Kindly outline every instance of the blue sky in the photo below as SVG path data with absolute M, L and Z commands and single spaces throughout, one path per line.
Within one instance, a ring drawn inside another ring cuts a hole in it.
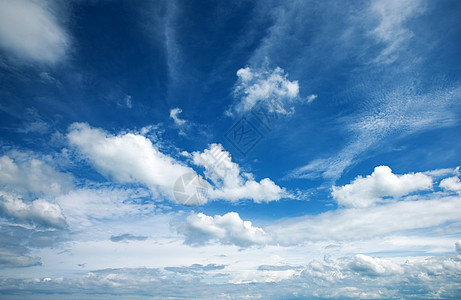
M 461 3 L 457 1 L 392 0 L 344 1 L 58 1 L 0 0 L 0 269 L 0 293 L 4 299 L 156 298 L 223 298 L 323 299 L 430 298 L 453 299 L 461 297 L 461 175 L 460 171 L 461 111 Z

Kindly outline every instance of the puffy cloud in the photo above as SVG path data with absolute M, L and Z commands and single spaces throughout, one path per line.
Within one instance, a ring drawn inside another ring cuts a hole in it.
M 0 214 L 6 217 L 22 223 L 28 223 L 59 228 L 64 228 L 66 225 L 66 221 L 59 206 L 42 199 L 35 200 L 30 203 L 26 203 L 17 197 L 0 191 Z
M 49 165 L 42 161 L 37 159 L 23 159 L 19 153 L 19 157 L 14 160 L 7 155 L 0 157 L 0 187 L 5 190 L 11 191 L 22 194 L 46 195 L 56 196 L 69 191 L 73 185 L 72 183 L 73 177 L 69 174 L 59 172 Z
M 284 70 L 278 67 L 273 70 L 253 70 L 248 67 L 237 70 L 238 80 L 235 89 L 235 95 L 241 98 L 233 107 L 226 111 L 227 115 L 232 115 L 233 111 L 240 114 L 250 111 L 259 101 L 269 99 L 275 99 L 284 105 L 288 105 L 299 99 L 299 86 L 298 81 L 291 81 L 287 79 L 288 75 L 284 71 Z M 293 111 L 293 107 L 285 107 L 283 112 Z
M 461 183 L 460 179 L 456 176 L 453 176 L 455 177 L 446 178 L 441 181 L 439 186 L 444 189 L 450 191 L 454 191 L 461 194 Z
M 70 126 L 68 137 L 70 143 L 78 148 L 90 161 L 95 168 L 103 175 L 112 178 L 121 183 L 140 183 L 146 185 L 154 191 L 161 193 L 173 200 L 172 189 L 173 185 L 178 178 L 183 175 L 189 173 L 196 173 L 193 169 L 183 165 L 171 157 L 162 153 L 154 146 L 150 140 L 141 135 L 130 133 L 116 135 L 112 135 L 100 129 L 91 128 L 88 124 L 80 123 L 75 123 Z
M 181 126 L 185 124 L 187 122 L 184 120 L 179 118 L 179 114 L 183 113 L 182 112 L 182 109 L 178 108 L 174 108 L 170 110 L 170 118 L 173 119 L 174 123 L 178 126 Z
M 208 216 L 202 213 L 192 213 L 186 218 L 187 223 L 178 226 L 178 231 L 186 237 L 185 243 L 193 245 L 202 245 L 210 241 L 217 241 L 223 244 L 233 244 L 242 247 L 248 247 L 254 245 L 264 245 L 272 238 L 262 229 L 258 227 L 254 227 L 250 221 L 244 221 L 240 218 L 239 213 L 231 212 L 224 215 Z
M 112 135 L 102 130 L 93 128 L 86 124 L 80 123 L 74 123 L 70 128 L 68 135 L 69 142 L 77 147 L 90 161 L 95 168 L 102 174 L 123 183 L 140 183 L 147 186 L 152 190 L 166 196 L 172 200 L 174 195 L 178 203 L 192 205 L 201 204 L 214 199 L 236 201 L 240 199 L 251 199 L 257 203 L 277 200 L 287 195 L 286 191 L 278 186 L 268 178 L 263 179 L 259 182 L 254 181 L 251 174 L 245 174 L 246 180 L 241 176 L 239 166 L 232 162 L 229 153 L 223 150 L 221 145 L 213 144 L 202 153 L 194 152 L 193 157 L 194 164 L 205 166 L 205 174 L 216 186 L 211 187 L 191 168 L 180 163 L 173 158 L 160 152 L 151 141 L 142 135 L 131 133 Z M 204 187 L 193 187 L 208 190 L 207 193 L 201 193 L 201 197 L 178 197 L 181 193 L 189 195 L 188 187 L 190 182 L 184 183 L 185 191 L 179 191 L 178 181 L 186 177 L 192 179 L 196 178 L 205 183 Z M 210 165 L 209 161 L 214 159 L 213 155 L 218 155 L 224 159 L 223 165 Z
M 210 199 L 223 199 L 232 201 L 236 201 L 240 199 L 251 199 L 257 203 L 279 200 L 283 197 L 289 197 L 288 193 L 267 177 L 258 182 L 253 179 L 253 175 L 249 173 L 242 173 L 238 165 L 232 161 L 230 153 L 224 150 L 221 144 L 212 144 L 202 152 L 193 152 L 192 155 L 194 164 L 205 167 L 205 177 L 211 180 L 216 187 L 208 192 Z
M 59 24 L 58 19 L 49 5 L 53 2 L 47 1 L 15 0 L 16 1 L 0 0 L 0 47 L 7 51 L 13 55 L 27 60 L 48 63 L 54 63 L 60 61 L 64 57 L 69 46 L 69 38 Z
M 361 177 L 356 178 L 352 183 L 339 187 L 333 187 L 332 195 L 339 205 L 349 207 L 367 207 L 379 202 L 384 202 L 383 197 L 391 197 L 398 198 L 413 192 L 423 190 L 429 190 L 432 186 L 432 178 L 422 173 L 418 173 L 401 175 L 395 175 L 389 167 L 385 166 L 380 166 L 375 168 L 373 173 L 365 178 Z
M 356 254 L 352 259 L 349 265 L 351 269 L 364 275 L 374 276 L 378 276 L 399 274 L 403 273 L 403 268 L 389 260 L 386 259 L 376 258 L 361 254 Z

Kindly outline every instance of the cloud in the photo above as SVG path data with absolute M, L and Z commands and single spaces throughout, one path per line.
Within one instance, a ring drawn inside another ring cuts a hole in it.
M 399 274 L 403 274 L 403 268 L 389 260 L 385 259 L 376 258 L 361 254 L 358 254 L 354 256 L 348 266 L 353 270 L 364 275 L 369 276 L 381 276 Z
M 140 189 L 125 189 L 110 187 L 102 187 L 98 188 L 84 188 L 74 190 L 64 195 L 58 196 L 56 200 L 65 215 L 70 227 L 75 230 L 86 228 L 90 228 L 105 220 L 111 220 L 128 219 L 131 217 L 139 218 L 143 216 L 150 215 L 155 212 L 155 205 L 151 203 L 145 203 L 144 198 L 150 198 L 149 193 Z
M 63 59 L 69 47 L 69 40 L 68 36 L 59 23 L 59 16 L 56 16 L 51 6 L 52 2 L 48 1 L 38 1 L 18 0 L 14 1 L 0 0 L 0 47 L 12 55 L 26 60 L 47 63 L 55 63 Z
M 234 92 L 236 96 L 240 98 L 240 100 L 225 112 L 230 116 L 234 112 L 238 115 L 248 112 L 260 101 L 265 100 L 276 100 L 283 105 L 284 112 L 291 112 L 294 110 L 294 106 L 285 107 L 292 104 L 295 100 L 299 100 L 299 86 L 298 81 L 291 81 L 287 79 L 288 76 L 283 69 L 278 67 L 273 70 L 253 70 L 248 67 L 237 70 L 238 80 Z
M 383 201 L 383 197 L 388 197 L 399 198 L 410 193 L 418 191 L 431 189 L 432 185 L 432 178 L 422 173 L 418 173 L 401 175 L 395 175 L 389 167 L 385 166 L 380 166 L 375 168 L 373 173 L 364 178 L 360 176 L 356 178 L 353 182 L 340 187 L 334 186 L 332 189 L 332 195 L 339 205 L 347 207 L 367 207 Z
M 230 298 L 235 299 L 246 298 L 309 299 L 313 298 L 330 299 L 389 299 L 393 298 L 404 299 L 424 299 L 428 298 L 457 299 L 459 294 L 458 276 L 461 271 L 461 258 L 454 254 L 435 257 L 413 257 L 399 263 L 399 258 L 384 259 L 379 257 L 360 254 L 336 259 L 326 258 L 324 260 L 306 259 L 301 272 L 257 270 L 237 272 L 243 279 L 239 282 L 233 282 L 232 276 L 235 271 L 218 264 L 195 264 L 188 267 L 164 267 L 165 271 L 154 268 L 112 268 L 100 269 L 76 276 L 44 277 L 33 277 L 29 279 L 0 278 L 1 294 L 7 296 L 15 296 L 22 290 L 21 297 L 25 299 L 58 298 L 71 292 L 73 297 L 84 298 L 97 294 L 103 297 L 119 296 L 132 299 L 141 297 L 176 298 Z
M 193 152 L 192 155 L 194 164 L 205 167 L 205 177 L 213 182 L 215 187 L 207 193 L 211 199 L 222 199 L 232 201 L 236 201 L 242 199 L 250 199 L 257 203 L 273 201 L 279 200 L 283 197 L 290 197 L 290 195 L 282 188 L 277 185 L 269 178 L 265 178 L 258 182 L 253 179 L 253 175 L 249 173 L 242 173 L 238 165 L 232 161 L 230 153 L 224 150 L 221 144 L 212 144 L 202 152 Z
M 113 242 L 132 241 L 143 241 L 147 239 L 147 237 L 145 236 L 137 236 L 130 234 L 122 234 L 120 235 L 114 236 L 114 235 L 110 237 L 110 240 Z
M 376 16 L 379 21 L 378 25 L 370 31 L 370 34 L 375 37 L 376 40 L 385 44 L 385 47 L 376 59 L 376 62 L 391 63 L 398 58 L 398 51 L 401 51 L 407 41 L 413 37 L 413 32 L 405 27 L 405 23 L 410 19 L 420 15 L 424 10 L 423 5 L 423 1 L 413 0 L 408 1 L 390 0 L 392 1 L 377 0 L 370 3 L 369 9 L 371 13 L 370 16 Z
M 460 197 L 447 196 L 443 197 L 437 193 L 430 195 L 433 199 L 424 199 L 393 202 L 387 204 L 362 208 L 349 208 L 330 211 L 314 216 L 306 216 L 284 220 L 264 228 L 264 230 L 272 235 L 275 241 L 283 245 L 301 244 L 307 241 L 351 241 L 388 235 L 394 233 L 440 226 L 450 222 L 458 221 L 461 213 Z
M 272 238 L 262 229 L 258 227 L 254 227 L 250 221 L 243 221 L 240 217 L 238 213 L 231 212 L 224 215 L 208 216 L 202 213 L 192 213 L 186 218 L 187 223 L 178 226 L 178 232 L 186 236 L 185 243 L 196 246 L 205 244 L 210 241 L 216 241 L 223 244 L 233 244 L 242 247 L 247 247 L 255 245 L 264 245 Z
M 225 268 L 225 265 L 210 264 L 206 265 L 197 264 L 193 264 L 193 265 L 186 267 L 165 267 L 164 269 L 171 272 L 183 274 L 190 274 L 197 275 L 204 272 L 208 271 L 221 270 Z
M 439 186 L 444 189 L 450 191 L 454 191 L 460 194 L 461 194 L 461 183 L 460 179 L 456 176 L 452 176 L 454 177 L 446 178 L 441 181 Z
M 430 129 L 451 127 L 457 124 L 457 118 L 454 113 L 456 101 L 461 94 L 461 88 L 457 87 L 425 92 L 420 92 L 418 87 L 412 83 L 404 87 L 400 83 L 399 87 L 378 93 L 368 90 L 358 92 L 367 95 L 365 108 L 347 117 L 341 119 L 339 125 L 346 130 L 346 137 L 349 141 L 341 150 L 327 158 L 316 158 L 306 165 L 293 170 L 288 174 L 287 178 L 314 178 L 323 177 L 331 182 L 337 180 L 347 168 L 352 166 L 362 159 L 362 155 L 371 149 L 376 150 L 377 144 L 385 148 L 390 145 L 382 142 L 391 136 L 400 137 Z
M 187 121 L 179 118 L 179 114 L 183 113 L 182 112 L 182 109 L 178 108 L 174 108 L 170 110 L 170 118 L 173 119 L 174 123 L 178 126 L 183 126 L 186 122 Z
M 10 218 L 21 223 L 27 223 L 58 228 L 63 228 L 67 226 L 66 221 L 59 206 L 42 199 L 35 200 L 30 203 L 23 202 L 19 197 L 5 193 L 0 190 L 0 214 L 5 217 Z
M 38 159 L 27 157 L 27 154 L 19 153 L 13 153 L 14 160 L 10 157 L 5 155 L 0 157 L 0 187 L 5 190 L 12 192 L 19 193 L 26 197 L 28 193 L 38 196 L 49 195 L 56 196 L 71 190 L 73 186 L 73 177 L 69 174 L 56 171 L 53 167 Z
M 88 159 L 98 172 L 121 183 L 140 183 L 172 200 L 176 198 L 179 203 L 191 205 L 203 204 L 210 200 L 223 200 L 236 201 L 242 199 L 251 199 L 257 203 L 278 200 L 288 195 L 285 190 L 281 188 L 268 178 L 263 179 L 259 182 L 254 181 L 251 174 L 245 174 L 246 180 L 240 175 L 239 167 L 231 161 L 229 153 L 223 150 L 222 146 L 217 144 L 212 145 L 202 153 L 194 152 L 193 157 L 195 164 L 204 166 L 206 176 L 211 179 L 216 186 L 214 187 L 204 186 L 203 189 L 210 189 L 207 194 L 202 197 L 178 197 L 178 193 L 173 194 L 173 186 L 177 193 L 178 181 L 186 177 L 199 178 L 201 182 L 205 181 L 193 169 L 180 163 L 173 158 L 160 152 L 152 142 L 142 135 L 131 133 L 125 133 L 117 135 L 110 134 L 100 129 L 91 128 L 88 124 L 80 123 L 75 123 L 69 127 L 68 137 L 70 144 L 76 146 L 81 153 Z M 230 169 L 222 170 L 229 173 L 219 175 L 215 174 L 220 166 L 216 165 L 211 166 L 204 163 L 217 154 L 226 159 L 225 166 Z M 190 192 L 187 189 L 184 193 Z
M 80 123 L 75 123 L 70 126 L 68 136 L 70 144 L 76 146 L 83 155 L 87 157 L 96 170 L 105 176 L 122 183 L 140 183 L 149 187 L 152 191 L 160 193 L 173 200 L 172 188 L 175 181 L 183 175 L 189 173 L 195 173 L 194 170 L 180 163 L 171 157 L 162 153 L 154 146 L 150 140 L 141 135 L 130 133 L 115 135 L 110 134 L 100 129 L 91 128 L 88 124 Z
M 18 253 L 16 249 L 11 249 L 0 247 L 0 268 L 23 267 L 30 267 L 35 266 L 42 265 L 40 257 L 32 256 Z

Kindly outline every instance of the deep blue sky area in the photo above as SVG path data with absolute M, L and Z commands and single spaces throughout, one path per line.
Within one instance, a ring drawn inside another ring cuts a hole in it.
M 461 265 L 461 163 L 461 2 L 453 0 L 291 1 L 120 1 L 0 0 L 0 270 L 0 298 L 11 299 L 110 298 L 211 298 L 320 299 L 459 298 Z

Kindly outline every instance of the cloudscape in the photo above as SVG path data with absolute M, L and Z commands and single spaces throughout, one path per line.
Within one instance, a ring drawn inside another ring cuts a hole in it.
M 456 0 L 284 1 L 269 0 L 195 1 L 180 0 L 121 1 L 0 0 L 0 299 L 461 299 L 461 2 Z

